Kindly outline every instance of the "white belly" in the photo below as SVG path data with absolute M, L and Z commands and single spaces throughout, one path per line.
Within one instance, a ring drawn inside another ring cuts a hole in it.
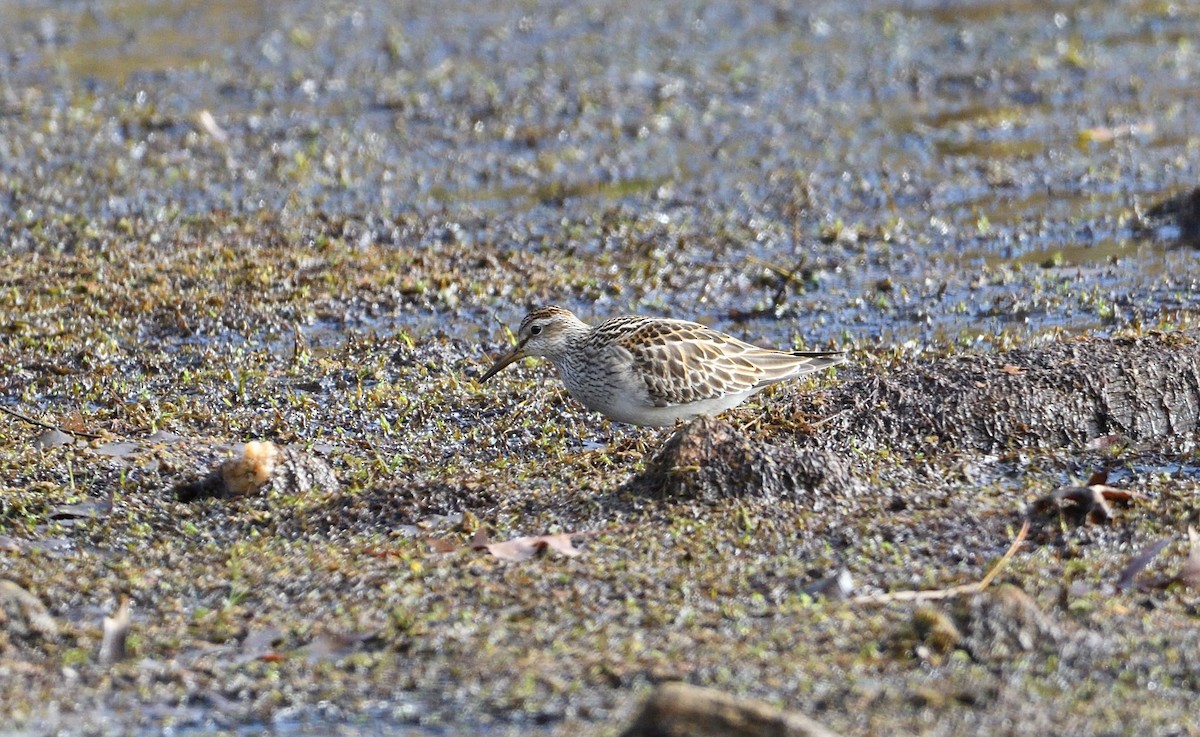
M 680 420 L 690 419 L 702 415 L 713 415 L 740 404 L 759 390 L 754 389 L 684 404 L 657 406 L 649 396 L 645 383 L 636 376 L 632 368 L 632 356 L 626 351 L 614 345 L 607 353 L 600 357 L 592 356 L 591 362 L 571 366 L 570 371 L 558 366 L 558 372 L 571 396 L 589 409 L 602 413 L 614 421 L 643 426 L 669 426 Z
M 646 399 L 628 394 L 615 395 L 604 401 L 598 401 L 596 397 L 575 396 L 579 401 L 590 409 L 601 413 L 618 422 L 644 426 L 670 426 L 680 420 L 687 420 L 703 415 L 714 415 L 738 405 L 758 391 L 750 390 L 745 392 L 684 404 L 661 407 L 654 406 Z

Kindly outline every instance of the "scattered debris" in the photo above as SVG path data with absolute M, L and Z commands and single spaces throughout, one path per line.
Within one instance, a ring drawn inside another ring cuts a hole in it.
M 98 657 L 99 662 L 104 665 L 112 665 L 126 657 L 126 642 L 131 625 L 129 597 L 123 597 L 116 611 L 111 617 L 106 616 L 103 621 L 103 634 Z
M 1102 484 L 1094 484 L 1087 486 L 1064 486 L 1036 500 L 1031 507 L 1033 513 L 1043 515 L 1054 513 L 1060 514 L 1076 525 L 1086 522 L 1098 524 L 1107 523 L 1113 516 L 1108 501 L 1131 503 L 1137 496 L 1132 492 L 1115 488 Z
M 848 569 L 842 568 L 832 575 L 804 588 L 803 592 L 817 599 L 825 597 L 835 601 L 842 601 L 848 599 L 854 588 L 853 578 Z
M 1160 539 L 1148 548 L 1132 558 L 1119 575 L 1116 585 L 1116 591 L 1122 591 L 1133 588 L 1140 590 L 1164 589 L 1173 584 L 1178 583 L 1192 589 L 1200 590 L 1200 540 L 1194 527 L 1188 527 L 1189 551 L 1177 574 L 1138 581 L 1138 576 L 1156 556 L 1172 542 L 1171 538 Z
M 524 536 L 497 543 L 490 542 L 486 528 L 480 524 L 466 547 L 475 551 L 484 550 L 499 559 L 513 561 L 523 561 L 542 553 L 549 549 L 568 557 L 580 556 L 581 551 L 574 547 L 572 540 L 576 537 L 593 536 L 611 531 L 607 530 L 579 533 L 564 533 L 535 536 Z M 448 553 L 463 549 L 463 546 L 447 538 L 435 538 L 428 541 L 434 553 Z
M 1162 538 L 1148 548 L 1132 558 L 1121 572 L 1115 585 L 1116 590 L 1120 592 L 1130 588 L 1144 568 L 1171 542 L 1171 538 Z

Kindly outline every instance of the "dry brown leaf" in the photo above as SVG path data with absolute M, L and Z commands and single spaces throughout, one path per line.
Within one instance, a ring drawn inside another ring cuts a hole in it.
M 1119 576 L 1115 586 L 1117 591 L 1119 592 L 1131 587 L 1139 574 L 1170 542 L 1170 538 L 1163 538 L 1133 558 L 1125 567 Z
M 469 544 L 472 550 L 479 550 L 487 548 L 489 542 L 489 538 L 486 527 L 481 524 L 475 531 Z
M 447 538 L 431 538 L 428 541 L 433 553 L 448 553 L 453 552 L 459 549 L 459 544 L 452 540 Z
M 1127 490 L 1119 489 L 1102 484 L 1088 486 L 1096 493 L 1099 493 L 1106 501 L 1131 502 L 1136 499 L 1136 493 Z
M 521 561 L 528 559 L 548 548 L 570 557 L 577 556 L 581 552 L 573 546 L 570 534 L 562 534 L 531 537 L 522 537 L 498 543 L 489 544 L 484 547 L 494 556 L 502 560 Z
M 1087 486 L 1064 486 L 1034 501 L 1033 508 L 1037 512 L 1059 511 L 1077 522 L 1105 523 L 1113 517 L 1108 501 L 1132 502 L 1137 496 L 1132 492 L 1100 484 L 1094 484 Z
M 49 513 L 49 519 L 61 522 L 72 520 L 82 520 L 105 517 L 111 512 L 111 503 L 106 500 L 89 499 L 79 503 L 59 506 Z
M 85 419 L 79 411 L 74 411 L 65 418 L 61 424 L 61 429 L 72 434 L 81 433 L 87 433 L 89 428 Z
M 1010 364 L 1007 364 L 998 369 L 1003 373 L 1014 376 L 1022 375 L 1028 372 L 1028 369 Z
M 99 654 L 99 663 L 106 665 L 110 665 L 126 657 L 126 643 L 131 624 L 128 597 L 123 597 L 117 610 L 112 617 L 105 617 L 103 621 L 103 634 Z

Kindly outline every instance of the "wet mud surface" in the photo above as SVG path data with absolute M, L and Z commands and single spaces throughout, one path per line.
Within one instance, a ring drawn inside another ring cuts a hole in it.
M 0 546 L 0 698 L 10 734 L 306 733 L 336 726 L 343 734 L 616 734 L 654 684 L 679 679 L 802 711 L 841 734 L 1181 734 L 1195 728 L 1199 590 L 1184 573 L 1197 504 L 1195 332 L 1200 295 L 1193 217 L 1198 173 L 1196 8 L 1186 3 L 1001 3 L 629 4 L 615 3 L 20 3 L 0 7 Z M 526 361 L 486 385 L 476 383 L 529 306 L 556 302 L 592 321 L 626 311 L 691 318 L 762 344 L 850 351 L 849 364 L 828 375 L 777 388 L 685 436 L 615 426 L 572 403 L 549 367 Z M 986 593 L 943 600 L 855 604 L 855 597 L 970 584 L 994 566 L 1028 518 L 1030 534 Z M 291 476 L 250 470 L 253 488 L 224 493 L 204 485 L 252 441 L 272 441 Z M 1071 513 L 1067 488 L 1116 488 L 1104 520 Z

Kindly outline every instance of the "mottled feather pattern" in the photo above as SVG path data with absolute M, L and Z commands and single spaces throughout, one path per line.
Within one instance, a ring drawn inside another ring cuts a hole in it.
M 712 414 L 737 405 L 765 386 L 841 363 L 843 358 L 839 352 L 787 352 L 757 347 L 698 323 L 674 319 L 631 316 L 612 318 L 592 328 L 561 307 L 551 306 L 533 310 L 522 321 L 514 349 L 499 359 L 482 377 L 486 380 L 517 359 L 530 355 L 546 357 L 555 364 L 569 393 L 584 405 L 625 423 L 662 425 L 701 414 Z
M 693 402 L 763 387 L 794 373 L 800 363 L 792 354 L 758 348 L 698 323 L 671 319 L 634 317 L 613 319 L 594 328 L 593 335 L 620 345 L 631 353 L 634 368 L 644 381 L 651 400 L 658 407 Z

